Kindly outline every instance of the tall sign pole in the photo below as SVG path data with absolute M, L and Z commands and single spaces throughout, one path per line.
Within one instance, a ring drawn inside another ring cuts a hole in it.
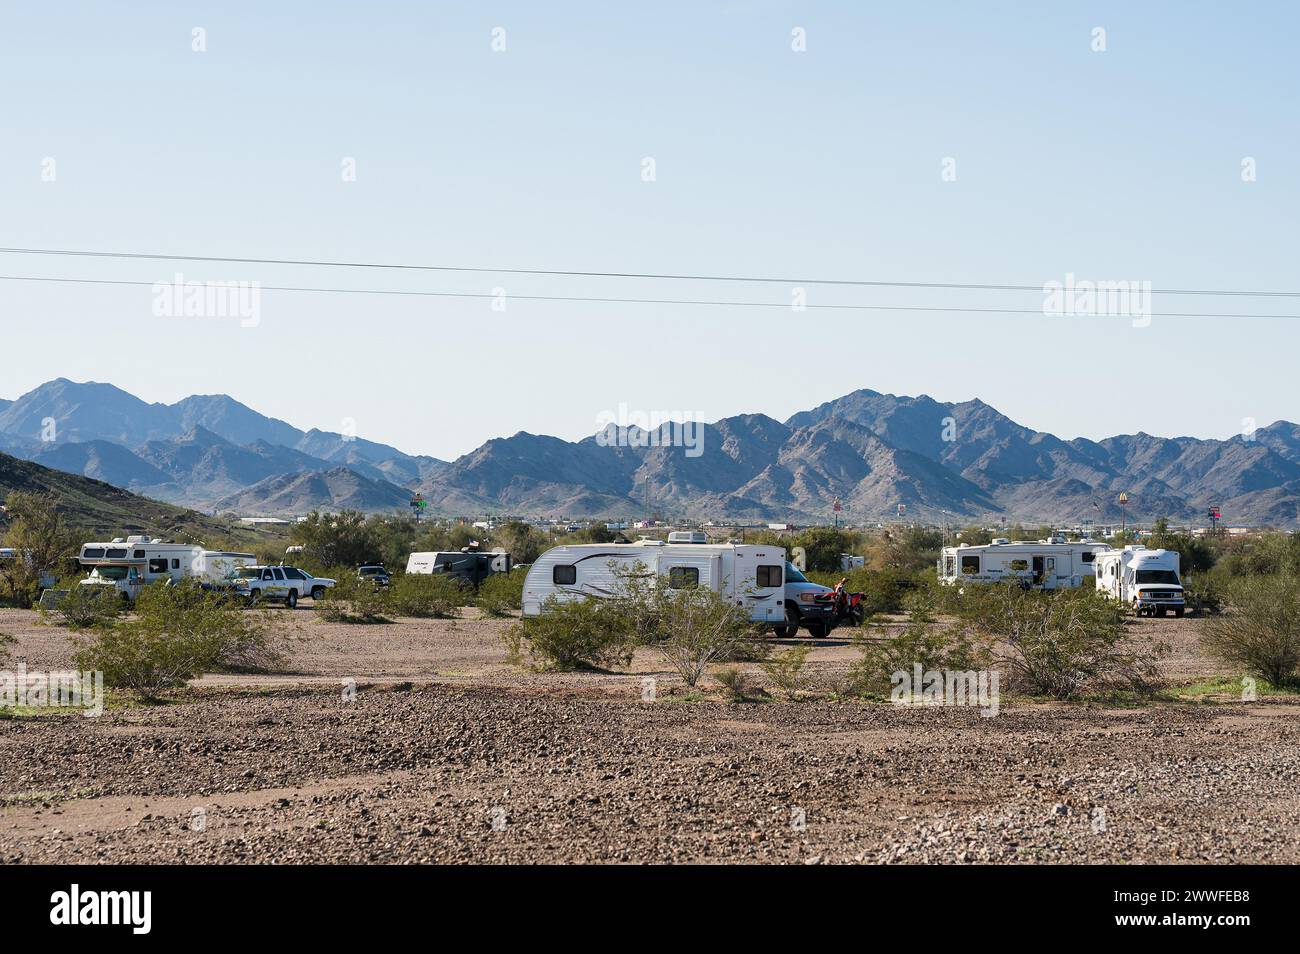
M 1122 527 L 1121 531 L 1122 535 L 1126 535 L 1126 509 L 1130 498 L 1126 492 L 1121 492 L 1118 497 L 1118 502 L 1122 511 Z

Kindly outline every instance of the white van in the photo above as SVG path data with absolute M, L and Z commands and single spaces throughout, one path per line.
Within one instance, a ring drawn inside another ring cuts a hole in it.
M 1185 610 L 1185 597 L 1179 574 L 1180 568 L 1180 554 L 1176 551 L 1161 549 L 1151 550 L 1141 545 L 1129 545 L 1120 550 L 1111 550 L 1098 556 L 1096 563 L 1096 589 L 1130 607 L 1137 615 L 1164 616 L 1171 610 L 1176 617 L 1183 617 Z

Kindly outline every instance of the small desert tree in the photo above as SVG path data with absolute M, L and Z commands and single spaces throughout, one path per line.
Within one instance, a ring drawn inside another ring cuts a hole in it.
M 0 580 L 9 597 L 21 607 L 30 607 L 37 597 L 41 577 L 51 572 L 56 575 L 62 564 L 76 553 L 76 539 L 65 524 L 55 499 L 50 495 L 15 491 L 9 494 L 4 503 L 10 522 L 5 545 L 17 551 L 15 558 L 0 562 Z
M 711 662 L 729 661 L 751 654 L 754 637 L 747 609 L 733 600 L 709 589 L 696 587 L 672 588 L 667 578 L 661 578 L 651 592 L 651 600 L 653 629 L 642 629 L 648 640 L 679 673 L 688 686 L 695 686 Z
M 1276 686 L 1295 682 L 1300 663 L 1300 578 L 1280 574 L 1275 576 L 1247 577 L 1232 582 L 1226 589 L 1226 612 L 1206 620 L 1201 631 L 1201 644 L 1210 655 L 1264 679 Z

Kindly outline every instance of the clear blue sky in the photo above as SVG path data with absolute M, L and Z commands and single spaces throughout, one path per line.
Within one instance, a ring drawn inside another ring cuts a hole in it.
M 1289 3 L 862 3 L 444 4 L 96 2 L 4 5 L 0 44 L 0 245 L 526 267 L 1024 284 L 1079 278 L 1149 280 L 1157 287 L 1297 289 L 1295 227 L 1300 218 L 1300 71 L 1293 46 L 1300 16 Z M 1025 424 L 1071 438 L 1135 431 L 1226 437 L 1246 418 L 1300 420 L 1300 322 L 1160 319 L 1161 310 L 1300 313 L 1300 301 L 1158 298 L 1151 328 L 1112 319 L 510 302 L 502 315 L 481 301 L 264 292 L 258 328 L 216 319 L 155 318 L 149 288 L 0 283 L 0 396 L 11 398 L 52 377 L 110 381 L 152 401 L 220 391 L 297 425 L 335 430 L 352 417 L 361 436 L 448 458 L 516 429 L 578 438 L 617 405 L 719 416 L 758 410 L 779 418 L 860 387 L 953 400 L 979 397 Z M 788 287 L 397 273 L 0 256 L 0 273 L 157 281 L 180 269 L 188 279 L 587 296 L 789 299 Z M 1041 294 L 812 288 L 814 302 L 1040 308 Z M 1255 157 L 1259 181 L 1242 183 L 1241 159 Z M 357 182 L 340 181 L 343 157 L 357 159 Z M 206 29 L 207 53 L 191 51 L 192 28 Z M 807 30 L 807 52 L 791 51 L 792 28 Z M 641 160 L 655 157 L 658 181 L 642 182 Z M 943 158 L 956 159 L 957 181 L 940 181 Z M 1107 52 L 1089 49 L 1096 26 L 1106 28 Z M 493 27 L 506 29 L 506 52 L 491 50 Z M 55 158 L 56 181 L 41 181 L 44 158 Z

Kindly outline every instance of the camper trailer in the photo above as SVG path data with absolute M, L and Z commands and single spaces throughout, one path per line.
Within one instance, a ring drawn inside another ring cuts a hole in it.
M 1106 544 L 1088 541 L 1068 542 L 1060 536 L 1040 541 L 1012 541 L 997 538 L 987 545 L 964 545 L 943 548 L 938 567 L 939 582 L 949 585 L 964 582 L 998 582 L 1017 581 L 1026 587 L 1051 590 L 1092 585 L 1095 562 L 1100 554 L 1112 549 Z
M 697 543 L 674 545 L 652 539 L 629 544 L 587 544 L 556 547 L 543 554 L 530 568 L 525 579 L 522 605 L 524 616 L 538 616 L 549 596 L 562 601 L 616 596 L 619 583 L 616 571 L 642 564 L 647 572 L 668 580 L 670 586 L 702 586 L 734 598 L 747 607 L 751 621 L 773 625 L 779 635 L 793 636 L 802 625 L 816 638 L 829 632 L 833 605 L 823 597 L 831 590 L 809 581 L 786 560 L 784 548 L 762 545 L 714 544 Z
M 1176 617 L 1183 617 L 1185 608 L 1184 595 L 1179 574 L 1181 556 L 1175 551 L 1160 549 L 1152 550 L 1140 545 L 1129 545 L 1120 550 L 1112 550 L 1098 555 L 1096 562 L 1096 586 L 1098 590 L 1119 601 L 1139 615 L 1164 616 L 1171 610 Z
M 207 550 L 198 545 L 169 543 L 143 536 L 129 536 L 110 541 L 86 543 L 81 549 L 77 560 L 83 568 L 89 568 L 91 573 L 80 585 L 104 587 L 128 601 L 134 601 L 142 587 L 151 583 L 170 580 L 174 583 L 193 576 L 209 583 L 219 583 L 234 573 L 238 568 L 256 563 L 256 555 L 249 553 Z
M 406 570 L 407 574 L 446 574 L 466 586 L 476 586 L 493 573 L 509 573 L 512 566 L 510 554 L 499 552 L 486 552 L 467 548 L 460 551 L 438 551 L 418 552 L 410 554 Z

